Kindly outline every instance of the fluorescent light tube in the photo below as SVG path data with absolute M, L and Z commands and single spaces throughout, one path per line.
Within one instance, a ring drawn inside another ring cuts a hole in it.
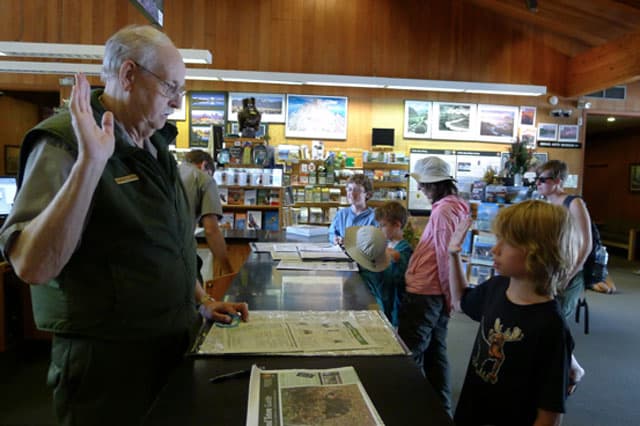
M 404 90 L 427 91 L 450 92 L 463 92 L 463 89 L 453 88 L 440 87 L 416 86 L 394 85 L 387 85 L 386 88 L 396 90 Z
M 295 85 L 302 85 L 302 82 L 297 82 L 281 80 L 268 80 L 256 78 L 257 79 L 245 78 L 221 77 L 220 80 L 228 82 L 242 82 L 251 83 L 272 84 Z
M 303 84 L 309 85 L 324 86 L 347 87 L 375 88 L 384 88 L 385 86 L 381 84 L 356 83 L 344 82 L 314 82 L 306 82 Z
M 103 45 L 71 44 L 49 43 L 13 42 L 0 41 L 0 55 L 4 56 L 27 57 L 55 58 L 68 59 L 76 59 L 102 61 L 105 49 Z M 212 64 L 212 55 L 210 51 L 201 49 L 179 49 L 185 63 L 189 63 Z

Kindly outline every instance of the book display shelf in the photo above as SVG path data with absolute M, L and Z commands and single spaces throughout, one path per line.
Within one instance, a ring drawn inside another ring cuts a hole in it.
M 291 215 L 291 223 L 319 225 L 329 225 L 332 221 L 339 208 L 348 206 L 345 189 L 348 178 L 355 173 L 362 173 L 362 168 L 352 167 L 335 168 L 330 162 L 323 160 L 300 160 L 288 163 L 286 169 L 291 188 L 292 204 L 290 211 Z
M 371 207 L 377 207 L 388 201 L 393 200 L 400 202 L 405 207 L 407 207 L 407 199 L 409 188 L 409 182 L 406 176 L 409 171 L 409 164 L 406 162 L 385 162 L 376 161 L 363 163 L 364 174 L 372 180 L 374 192 L 373 196 L 368 203 Z
M 282 169 L 266 168 L 267 156 L 267 151 L 264 140 L 248 138 L 225 139 L 225 147 L 221 152 L 223 156 L 223 163 L 214 174 L 223 207 L 223 217 L 220 223 L 221 229 L 250 230 L 266 230 L 279 231 L 283 224 L 283 215 L 282 208 L 284 196 L 282 181 Z

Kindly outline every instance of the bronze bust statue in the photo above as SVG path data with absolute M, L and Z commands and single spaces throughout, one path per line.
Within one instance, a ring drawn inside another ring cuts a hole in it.
M 261 114 L 255 106 L 255 98 L 251 97 L 251 98 L 242 99 L 243 107 L 238 113 L 238 117 L 239 127 L 242 137 L 246 137 L 251 138 L 255 137 L 257 131 L 258 131 L 261 119 Z

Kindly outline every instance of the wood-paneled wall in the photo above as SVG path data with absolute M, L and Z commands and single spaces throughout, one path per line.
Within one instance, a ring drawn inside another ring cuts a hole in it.
M 214 67 L 224 69 L 339 74 L 547 85 L 551 92 L 563 93 L 567 56 L 544 44 L 540 36 L 531 27 L 506 25 L 501 17 L 463 0 L 435 1 L 413 0 L 265 0 L 241 3 L 236 0 L 174 0 L 165 2 L 165 30 L 180 48 L 207 48 L 214 53 Z M 103 44 L 116 29 L 132 23 L 145 23 L 145 17 L 127 1 L 71 0 L 0 0 L 0 40 Z
M 4 152 L 4 147 L 8 145 L 20 145 L 25 133 L 35 124 L 40 120 L 39 106 L 32 103 L 16 99 L 6 95 L 0 95 L 0 123 L 2 146 L 0 153 L 0 162 L 2 174 L 6 174 Z
M 214 68 L 265 71 L 279 71 L 534 84 L 546 85 L 550 93 L 561 94 L 565 89 L 564 78 L 568 57 L 554 49 L 531 26 L 506 24 L 501 18 L 464 0 L 436 1 L 412 0 L 266 0 L 240 3 L 236 0 L 174 0 L 165 2 L 165 30 L 179 48 L 206 48 L 213 52 Z M 372 127 L 395 127 L 397 149 L 406 150 L 413 146 L 505 151 L 508 147 L 502 144 L 477 144 L 466 142 L 403 140 L 403 99 L 424 99 L 514 105 L 533 105 L 538 107 L 538 121 L 574 124 L 577 118 L 557 119 L 549 116 L 550 107 L 544 98 L 536 98 L 319 87 L 297 87 L 189 81 L 187 90 L 211 90 L 336 95 L 349 96 L 349 124 L 347 141 L 327 141 L 327 149 L 369 149 Z M 129 1 L 67 0 L 0 0 L 0 40 L 103 44 L 114 31 L 128 24 L 148 22 Z M 0 74 L 0 89 L 27 90 L 59 90 L 57 76 Z M 582 174 L 583 150 L 548 149 L 550 157 L 565 160 L 573 173 Z M 310 143 L 309 140 L 284 140 L 284 125 L 270 125 L 272 143 Z M 181 134 L 178 145 L 187 145 L 188 130 L 185 123 L 179 123 Z M 635 100 L 621 108 L 640 110 L 640 92 Z M 575 99 L 561 99 L 561 107 L 575 106 Z M 0 107 L 0 116 L 6 115 L 6 109 Z
M 640 150 L 638 146 L 640 142 L 640 128 L 632 128 L 616 133 L 590 136 L 585 159 L 585 188 L 584 197 L 587 203 L 593 220 L 597 222 L 622 221 L 640 224 L 640 193 L 630 191 L 630 164 L 640 164 Z

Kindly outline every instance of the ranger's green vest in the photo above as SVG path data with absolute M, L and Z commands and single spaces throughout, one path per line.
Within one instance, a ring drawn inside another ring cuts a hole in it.
M 197 319 L 194 300 L 194 286 L 196 278 L 195 241 L 192 233 L 193 225 L 187 200 L 177 172 L 176 163 L 166 147 L 177 135 L 175 127 L 168 125 L 150 138 L 158 153 L 157 161 L 148 151 L 126 144 L 117 134 L 115 152 L 108 161 L 94 194 L 79 246 L 59 275 L 46 285 L 31 286 L 35 320 L 38 327 L 45 330 L 111 339 L 133 339 L 167 335 L 191 330 Z M 38 125 L 26 135 L 21 152 L 21 174 L 29 152 L 43 135 L 53 136 L 77 157 L 77 142 L 73 133 L 68 112 L 62 112 Z M 96 121 L 100 123 L 104 110 L 97 98 L 101 91 L 94 91 L 91 101 Z

